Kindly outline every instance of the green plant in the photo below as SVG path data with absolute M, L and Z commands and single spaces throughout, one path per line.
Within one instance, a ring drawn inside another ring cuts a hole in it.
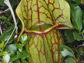
M 62 63 L 61 55 L 59 54 L 60 52 L 60 47 L 63 43 L 63 39 L 59 30 L 56 29 L 71 29 L 74 27 L 71 25 L 70 18 L 70 8 L 68 3 L 64 0 L 58 1 L 60 0 L 33 0 L 35 1 L 30 0 L 26 1 L 28 0 L 21 0 L 21 1 L 16 10 L 16 12 L 21 21 L 22 25 L 22 31 L 20 35 L 24 32 L 27 33 L 27 38 L 28 36 L 27 40 L 28 42 L 26 44 L 26 48 L 29 54 L 29 63 Z
M 45 63 L 45 61 L 49 63 L 50 61 L 50 63 L 54 61 L 55 63 L 57 62 L 59 57 L 57 56 L 60 56 L 60 61 L 58 62 L 63 63 L 84 63 L 84 34 L 84 4 L 83 0 L 66 0 L 69 3 L 70 7 L 66 12 L 68 15 L 68 16 L 70 19 L 68 20 L 66 25 L 65 25 L 64 21 L 62 23 L 58 24 L 59 22 L 59 20 L 55 21 L 45 19 L 39 19 L 41 20 L 45 20 L 40 22 L 42 24 L 38 25 L 40 24 L 37 22 L 39 20 L 34 19 L 36 23 L 35 24 L 32 22 L 34 24 L 27 24 L 27 23 L 31 23 L 31 19 L 26 22 L 26 24 L 24 21 L 26 21 L 25 17 L 26 19 L 27 18 L 25 14 L 19 16 L 21 23 L 20 22 L 16 15 L 15 16 L 18 22 L 18 29 L 20 34 L 18 40 L 19 41 L 18 44 L 16 40 L 17 34 L 16 35 L 15 31 L 12 30 L 15 30 L 15 25 L 14 25 L 11 13 L 9 12 L 9 8 L 5 5 L 4 0 L 0 0 L 0 29 L 1 27 L 0 34 L 1 32 L 0 38 L 0 63 L 29 63 L 31 62 L 31 58 L 30 55 L 34 56 L 33 59 L 34 63 L 37 61 L 39 62 L 39 59 L 36 59 L 40 56 L 38 55 L 41 55 L 41 62 L 43 63 L 43 60 Z M 23 10 L 23 3 L 21 3 L 22 1 L 26 1 L 24 0 L 23 0 L 19 3 L 20 0 L 10 0 L 10 2 L 15 14 L 16 6 L 20 5 L 22 9 L 21 10 L 17 7 L 20 11 L 25 11 L 26 13 L 27 9 L 25 7 L 26 3 Z M 58 13 L 52 13 L 51 11 L 53 6 L 50 5 L 49 8 L 50 8 L 49 13 L 47 10 L 47 14 L 45 13 L 47 15 L 49 16 L 48 18 L 52 17 L 50 16 L 49 15 L 49 14 L 53 15 L 53 17 L 59 17 L 55 15 L 58 15 L 62 12 L 58 12 L 61 10 L 53 9 L 58 11 L 56 12 Z M 59 42 L 60 42 L 60 46 L 58 47 L 59 44 L 57 43 L 52 49 L 51 43 L 53 43 L 58 40 L 58 39 L 61 35 L 62 32 L 62 37 L 61 37 Z M 40 54 L 35 56 L 35 54 L 39 52 L 40 49 L 43 53 L 43 47 L 45 47 L 45 49 L 46 55 L 42 55 Z M 65 29 L 70 27 L 68 25 L 71 19 L 71 21 L 74 27 L 74 29 L 68 30 Z M 44 11 L 47 8 L 45 4 L 47 4 L 41 0 L 38 1 L 41 1 L 42 3 L 46 8 L 43 10 L 43 8 L 41 9 L 43 12 L 44 13 Z M 51 58 L 52 54 L 51 50 L 57 52 L 54 54 L 53 55 L 54 58 L 56 57 L 56 59 Z M 45 15 L 41 14 L 40 18 L 46 18 Z M 32 10 L 36 9 L 37 7 L 33 9 L 33 7 L 31 8 L 30 3 L 29 8 L 30 6 L 30 11 L 32 8 Z M 31 11 L 28 12 L 28 16 L 32 15 L 31 14 Z M 54 48 L 57 48 L 61 51 L 58 51 L 54 50 Z M 23 28 L 27 28 L 24 32 L 23 34 Z M 37 12 L 34 16 L 34 18 L 37 17 Z M 67 5 L 63 3 L 62 3 L 61 7 L 62 6 Z M 45 56 L 49 57 L 45 60 L 44 56 Z M 34 55 L 33 53 L 34 49 L 36 51 Z M 27 26 L 23 27 L 24 22 L 25 24 Z M 66 17 L 67 15 L 65 14 L 62 16 L 61 17 L 65 16 Z M 62 28 L 66 30 L 59 30 L 57 29 L 62 29 Z M 53 0 L 49 0 L 50 2 L 55 1 Z M 55 36 L 60 35 L 58 38 Z M 62 62 L 61 62 L 61 58 L 64 61 Z M 23 20 L 21 20 L 23 16 L 24 18 Z M 40 31 L 40 25 L 42 27 Z M 32 45 L 31 46 L 27 46 L 30 45 L 30 44 L 32 43 Z M 38 47 L 36 47 L 34 48 L 33 45 Z M 59 1 L 61 2 L 65 0 L 63 0 Z M 64 19 L 63 19 L 60 21 L 65 20 L 66 19 Z M 44 31 L 45 29 L 45 32 L 40 32 L 43 31 Z M 11 36 L 11 34 L 13 31 L 13 33 Z M 62 8 L 64 9 L 66 9 L 66 8 Z M 1 31 L 1 29 L 2 30 L 2 34 Z M 59 0 L 54 0 L 57 1 Z M 33 5 L 35 2 L 32 4 Z M 19 11 L 18 14 L 20 13 Z M 31 27 L 26 27 L 29 26 Z M 22 28 L 22 31 L 19 30 L 21 30 Z M 36 6 L 35 4 L 34 6 Z M 29 16 L 28 18 L 30 18 Z M 40 47 L 41 45 L 42 47 Z M 47 3 L 47 0 L 46 1 Z M 6 9 L 8 10 L 5 10 Z M 58 30 L 55 30 L 56 29 Z M 43 44 L 44 42 L 44 45 Z

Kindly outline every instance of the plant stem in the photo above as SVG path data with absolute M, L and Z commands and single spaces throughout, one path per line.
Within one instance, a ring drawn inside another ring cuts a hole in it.
M 10 0 L 4 0 L 4 3 L 8 6 L 13 18 L 15 26 L 16 32 L 17 35 L 18 33 L 18 29 L 16 20 L 13 10 L 9 1 Z
M 0 34 L 2 34 L 1 23 L 0 25 Z
M 10 9 L 8 7 L 6 10 L 2 11 L 0 11 L 0 14 L 4 13 Z

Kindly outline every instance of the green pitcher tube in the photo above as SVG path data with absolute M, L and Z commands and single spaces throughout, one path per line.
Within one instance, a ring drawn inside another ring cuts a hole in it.
M 28 39 L 28 41 L 26 45 L 25 45 L 27 50 L 29 54 L 29 63 L 62 63 L 62 58 L 60 54 L 59 55 L 60 50 L 59 48 L 63 43 L 63 39 L 61 34 L 59 30 L 60 29 L 72 29 L 73 27 L 70 21 L 70 7 L 68 3 L 64 0 L 21 0 L 21 1 L 18 6 L 16 10 L 16 12 L 21 21 L 22 25 L 22 30 L 19 36 L 20 37 L 24 31 L 24 33 L 27 33 Z

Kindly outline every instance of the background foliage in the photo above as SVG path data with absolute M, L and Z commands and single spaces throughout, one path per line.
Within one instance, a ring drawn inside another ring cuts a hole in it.
M 64 41 L 65 45 L 60 46 L 61 51 L 60 53 L 64 58 L 64 63 L 84 63 L 84 5 L 83 0 L 68 0 L 66 1 L 70 4 L 71 10 L 71 20 L 74 27 L 74 29 L 72 30 L 62 30 L 63 38 L 64 36 Z M 0 33 L 0 63 L 28 63 L 28 59 L 27 59 L 29 56 L 27 52 L 25 50 L 25 46 L 24 46 L 27 41 L 26 42 L 27 36 L 26 34 L 22 35 L 19 43 L 16 42 L 16 38 L 15 38 L 16 36 L 15 31 L 13 34 L 11 38 L 7 44 L 6 46 L 6 43 L 9 37 L 12 32 L 13 28 L 14 30 L 14 25 L 13 20 L 11 14 L 9 10 L 3 13 L 1 13 L 3 11 L 9 8 L 4 4 L 4 0 L 0 0 L 0 28 L 1 28 Z M 17 6 L 18 5 L 20 0 L 10 0 L 12 7 L 15 13 L 15 10 Z M 21 24 L 17 16 L 16 16 L 18 23 L 19 34 L 21 29 Z

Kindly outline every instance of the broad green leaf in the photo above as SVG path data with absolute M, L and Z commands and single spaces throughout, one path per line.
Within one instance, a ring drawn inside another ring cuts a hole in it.
M 17 0 L 10 0 L 10 2 L 13 7 L 19 3 L 19 1 Z
M 20 57 L 21 59 L 25 59 L 29 57 L 28 52 L 23 50 L 24 51 L 21 51 Z
M 17 44 L 15 44 L 19 51 L 21 52 L 23 47 L 23 44 L 15 43 Z
M 14 56 L 15 53 L 17 49 L 15 45 L 13 44 L 11 44 L 6 47 L 6 51 L 9 52 L 10 55 L 13 56 Z
M 6 49 L 8 51 L 16 51 L 17 49 L 15 45 L 13 44 L 11 44 L 7 46 Z
M 65 63 L 77 63 L 76 60 L 70 57 L 68 57 L 67 59 L 66 57 Z
M 8 25 L 12 25 L 11 20 L 10 22 L 11 16 L 7 17 L 3 16 L 1 18 L 0 16 L 0 20 L 3 21 Z
M 5 6 L 6 6 L 4 2 L 4 0 L 0 0 L 0 5 Z
M 61 47 L 60 45 L 61 52 L 60 52 L 63 57 L 70 56 L 74 57 L 74 53 L 72 49 L 67 46 L 63 45 Z
M 73 34 L 73 30 L 66 30 L 65 29 L 64 34 L 67 39 L 69 43 L 71 43 L 75 41 L 74 38 Z
M 1 16 L 0 19 L 1 20 L 5 20 L 8 19 L 4 16 Z
M 79 58 L 83 55 L 84 51 L 83 50 L 84 48 L 81 47 L 77 49 L 77 58 Z
M 4 63 L 8 63 L 10 59 L 10 54 L 9 56 L 8 52 L 5 51 L 3 57 L 3 59 Z
M 4 42 L 1 42 L 0 44 L 0 48 L 2 48 L 3 46 L 3 49 L 5 45 Z
M 84 34 L 84 11 L 83 14 L 83 18 L 82 16 L 83 22 L 83 29 L 81 33 L 82 34 Z
M 10 26 L 12 27 L 8 27 L 10 28 L 0 36 L 0 42 L 4 41 L 5 43 L 7 41 L 11 34 L 13 29 L 14 29 L 14 25 Z M 14 32 L 11 38 L 8 43 L 12 43 L 13 42 L 15 33 Z
M 1 60 L 0 63 L 3 63 Z
M 21 63 L 20 60 L 15 60 L 14 63 Z
M 83 31 L 79 34 L 84 34 L 84 29 Z
M 10 62 L 12 62 L 18 59 L 20 59 L 19 56 L 20 56 L 20 52 L 17 51 L 17 54 L 10 58 Z
M 27 61 L 23 59 L 22 58 L 22 63 L 28 63 L 28 61 Z
M 74 25 L 75 28 L 80 32 L 82 28 L 82 11 L 80 7 L 78 6 L 73 6 L 71 11 L 72 17 L 72 21 Z
M 2 51 L 0 51 L 0 56 L 3 56 L 4 52 Z
M 81 4 L 81 0 L 67 0 L 70 4 L 74 4 L 74 6 L 79 6 L 77 5 Z
M 26 33 L 22 35 L 20 39 L 21 43 L 24 44 L 27 42 L 27 38 L 28 38 Z
M 13 6 L 17 4 L 18 4 L 19 1 L 17 0 L 10 0 L 11 5 Z M 2 6 L 6 6 L 6 3 L 5 5 L 4 0 L 0 0 L 0 5 Z
M 84 61 L 79 62 L 82 63 L 84 63 Z
M 74 33 L 73 31 L 74 39 L 79 41 L 84 40 L 84 39 L 80 34 L 75 31 Z
M 6 43 L 2 42 L 0 44 L 0 54 L 2 52 L 5 46 L 5 44 Z

